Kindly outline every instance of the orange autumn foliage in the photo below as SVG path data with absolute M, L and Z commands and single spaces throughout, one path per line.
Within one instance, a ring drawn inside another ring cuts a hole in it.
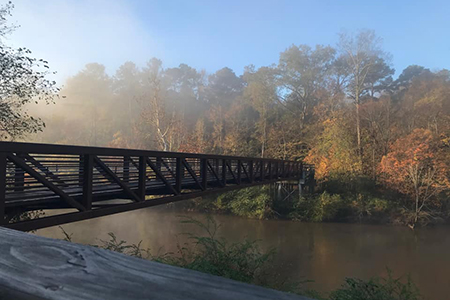
M 430 130 L 420 129 L 415 129 L 412 133 L 404 137 L 400 138 L 392 145 L 389 153 L 382 158 L 379 168 L 379 172 L 380 178 L 384 185 L 405 195 L 415 202 L 415 211 L 416 215 L 420 213 L 425 204 L 433 200 L 438 193 L 450 187 L 450 183 L 446 173 L 448 168 L 445 163 L 439 159 L 434 138 Z

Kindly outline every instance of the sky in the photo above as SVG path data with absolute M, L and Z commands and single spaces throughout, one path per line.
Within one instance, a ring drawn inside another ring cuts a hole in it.
M 119 66 L 127 61 L 132 61 L 143 67 L 151 57 L 161 58 L 165 67 L 175 67 L 183 62 L 197 69 L 212 73 L 221 68 L 228 67 L 241 75 L 245 66 L 252 64 L 258 67 L 277 63 L 279 54 L 292 44 L 323 45 L 336 45 L 339 31 L 355 32 L 362 29 L 373 29 L 383 40 L 383 48 L 392 55 L 392 64 L 398 76 L 407 65 L 416 64 L 435 70 L 450 67 L 450 1 L 382 0 L 320 0 L 312 1 L 294 0 L 290 1 L 276 0 L 208 0 L 204 1 L 188 0 L 138 0 L 132 1 L 110 0 L 14 0 L 13 22 L 21 26 L 7 39 L 10 44 L 17 47 L 26 47 L 33 51 L 34 57 L 48 59 L 52 70 L 57 71 L 56 79 L 63 82 L 67 77 L 75 75 L 86 63 L 95 62 L 104 64 L 108 73 L 112 75 Z

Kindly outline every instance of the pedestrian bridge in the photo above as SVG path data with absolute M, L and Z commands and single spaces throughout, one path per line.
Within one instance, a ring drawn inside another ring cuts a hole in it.
M 2 226 L 25 231 L 31 230 L 143 208 L 203 196 L 210 194 L 291 179 L 304 179 L 313 173 L 313 166 L 296 161 L 203 154 L 168 152 L 45 144 L 10 142 L 0 142 L 0 221 Z M 52 210 L 50 216 L 28 218 L 30 214 L 23 213 L 40 210 Z

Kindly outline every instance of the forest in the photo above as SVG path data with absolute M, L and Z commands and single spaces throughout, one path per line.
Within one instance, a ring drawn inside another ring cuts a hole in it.
M 382 48 L 382 39 L 371 29 L 351 33 L 342 32 L 336 45 L 305 45 L 297 42 L 281 52 L 272 65 L 259 67 L 249 65 L 238 75 L 227 66 L 211 74 L 182 63 L 177 67 L 165 67 L 162 60 L 150 58 L 144 67 L 129 61 L 125 62 L 111 75 L 101 63 L 90 63 L 60 86 L 48 79 L 51 74 L 47 60 L 33 58 L 31 51 L 25 48 L 13 49 L 1 43 L 0 135 L 2 139 L 66 144 L 236 155 L 301 160 L 315 165 L 315 173 L 318 184 L 315 194 L 287 207 L 278 208 L 266 197 L 260 197 L 267 189 L 248 190 L 225 195 L 205 208 L 262 218 L 273 216 L 274 211 L 293 219 L 316 221 L 367 221 L 405 224 L 410 226 L 443 223 L 450 220 L 449 194 L 450 190 L 450 73 L 447 69 L 435 70 L 412 64 L 395 76 L 391 55 Z M 230 195 L 262 200 L 245 208 L 232 209 Z M 2 17 L 0 32 L 3 37 L 15 29 L 5 21 L 13 7 L 5 5 L 0 13 Z

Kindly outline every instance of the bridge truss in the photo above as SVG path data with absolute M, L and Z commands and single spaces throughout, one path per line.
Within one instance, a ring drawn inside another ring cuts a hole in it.
M 243 188 L 288 179 L 301 179 L 304 174 L 312 169 L 312 165 L 305 165 L 300 161 L 289 161 L 270 159 L 201 154 L 74 146 L 9 142 L 0 142 L 0 221 L 2 226 L 26 231 L 128 211 L 203 196 L 214 193 Z M 50 211 L 50 216 L 29 219 L 30 214 L 23 213 L 41 210 Z

